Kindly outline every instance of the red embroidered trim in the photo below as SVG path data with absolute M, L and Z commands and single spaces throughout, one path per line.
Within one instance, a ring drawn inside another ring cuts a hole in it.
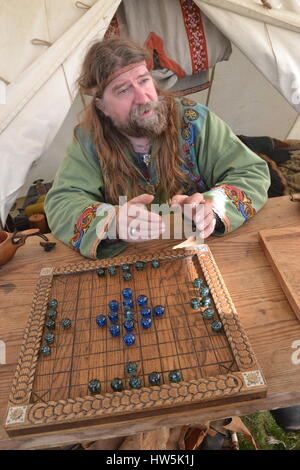
M 77 220 L 74 229 L 74 235 L 70 241 L 71 246 L 73 247 L 75 251 L 80 251 L 80 247 L 83 237 L 87 231 L 93 219 L 96 217 L 97 209 L 101 204 L 101 203 L 97 204 L 92 204 L 86 208 L 84 210 L 80 215 Z
M 199 7 L 195 4 L 193 0 L 180 0 L 185 26 L 190 48 L 191 59 L 192 63 L 192 68 L 193 74 L 198 73 L 204 70 L 208 70 L 208 56 L 207 51 L 206 40 Z
M 236 208 L 241 214 L 245 218 L 243 219 L 247 220 L 252 217 L 256 214 L 255 208 L 253 207 L 251 199 L 241 190 L 239 188 L 229 185 L 220 185 L 215 187 L 211 189 L 218 190 L 223 190 L 228 198 L 232 201 Z
M 109 227 L 118 213 L 118 208 L 116 205 L 108 214 L 106 217 L 106 223 L 102 222 L 103 227 L 99 234 L 97 231 L 97 237 L 91 248 L 90 255 L 92 259 L 97 259 L 97 249 L 99 245 L 104 238 L 104 234 L 105 236 L 109 230 Z

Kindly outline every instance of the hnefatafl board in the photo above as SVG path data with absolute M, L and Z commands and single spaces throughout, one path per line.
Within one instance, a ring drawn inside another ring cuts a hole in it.
M 195 407 L 207 407 L 214 403 L 219 404 L 261 397 L 266 395 L 266 383 L 215 261 L 207 245 L 200 245 L 197 250 L 175 250 L 161 252 L 151 256 L 129 257 L 124 256 L 107 260 L 89 261 L 58 268 L 47 267 L 41 271 L 9 399 L 5 426 L 9 435 L 17 436 L 48 433 L 61 430 L 85 428 L 133 422 L 146 416 L 161 416 L 173 416 Z M 57 303 L 54 329 L 49 329 L 49 302 L 55 299 Z M 133 328 L 130 332 L 123 326 L 127 318 L 133 321 Z M 113 336 L 110 330 L 119 324 L 119 336 Z M 45 343 L 45 334 L 49 340 L 49 333 L 53 335 L 51 344 Z M 133 363 L 133 368 L 128 367 L 128 363 Z M 132 300 L 132 306 L 125 303 Z

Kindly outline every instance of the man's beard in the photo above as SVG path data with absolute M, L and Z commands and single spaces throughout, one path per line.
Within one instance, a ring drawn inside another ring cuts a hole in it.
M 162 134 L 167 129 L 168 113 L 168 105 L 164 97 L 159 97 L 159 102 L 150 101 L 144 105 L 136 105 L 130 112 L 128 122 L 122 123 L 116 120 L 112 120 L 113 124 L 121 133 L 131 137 L 136 137 L 155 138 Z M 153 109 L 153 113 L 147 117 L 140 117 L 145 113 L 149 111 Z

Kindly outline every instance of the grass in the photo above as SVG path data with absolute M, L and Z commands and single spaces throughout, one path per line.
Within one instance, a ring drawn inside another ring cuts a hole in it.
M 261 412 L 246 416 L 241 418 L 251 433 L 257 445 L 260 450 L 300 450 L 300 431 L 294 432 L 285 432 L 277 425 L 272 415 L 268 412 Z M 238 435 L 240 450 L 249 450 L 253 448 L 249 442 L 244 437 L 240 432 Z

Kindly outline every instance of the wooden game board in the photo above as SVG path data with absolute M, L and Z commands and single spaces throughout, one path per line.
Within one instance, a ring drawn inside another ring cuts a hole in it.
M 79 264 L 54 269 L 50 267 L 41 271 L 9 400 L 5 426 L 10 436 L 48 433 L 53 431 L 128 422 L 155 415 L 163 417 L 181 413 L 188 409 L 260 397 L 266 395 L 266 383 L 217 266 L 207 245 L 202 245 L 196 250 L 171 250 L 137 258 L 123 256 L 112 259 L 93 262 L 85 261 Z M 136 319 L 135 344 L 127 347 L 121 337 L 111 337 L 107 328 L 99 328 L 94 320 L 99 313 L 108 314 L 108 302 L 113 299 L 122 301 L 121 290 L 126 287 L 132 288 L 134 302 L 139 294 L 147 294 L 149 307 L 160 304 L 166 306 L 164 317 L 152 319 L 152 327 L 148 330 L 143 330 L 139 322 L 140 313 L 135 302 L 134 309 Z M 190 299 L 199 296 L 198 290 L 193 285 L 193 279 L 203 277 L 210 289 L 218 319 L 223 323 L 222 332 L 214 333 L 211 328 L 212 320 L 205 320 L 201 314 L 205 307 L 195 310 L 190 305 Z M 58 300 L 58 317 L 56 321 L 55 340 L 50 356 L 42 357 L 39 352 L 45 332 L 45 321 L 48 301 L 54 298 Z M 135 361 L 138 366 L 137 374 L 142 381 L 142 389 L 132 390 L 128 384 L 129 375 L 124 370 L 127 361 Z M 95 377 L 101 381 L 101 394 L 91 396 L 86 385 Z M 105 277 L 99 277 L 96 272 L 97 267 L 117 266 L 117 276 L 110 276 L 107 271 Z M 169 370 L 179 369 L 184 377 L 180 383 L 170 383 L 168 378 Z M 112 391 L 110 383 L 114 377 L 122 378 L 126 388 L 120 392 Z M 148 374 L 154 371 L 160 372 L 162 380 L 159 386 L 149 386 Z M 123 281 L 121 264 L 131 264 L 132 281 Z M 72 319 L 72 327 L 68 330 L 62 330 L 59 320 L 65 317 Z M 133 264 L 137 261 L 147 262 L 144 270 L 138 272 Z M 152 267 L 151 259 L 160 259 L 160 267 L 156 269 Z

